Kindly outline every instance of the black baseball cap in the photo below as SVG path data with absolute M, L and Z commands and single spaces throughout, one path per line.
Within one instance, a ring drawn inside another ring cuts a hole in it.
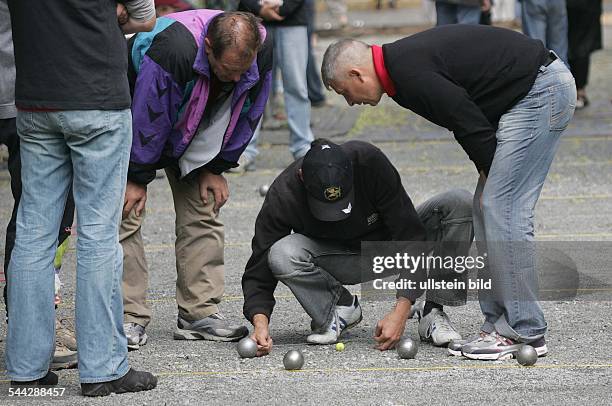
M 315 140 L 307 154 L 303 157 L 302 170 L 303 180 L 307 193 L 309 207 L 314 217 L 323 221 L 339 221 L 350 217 L 354 201 L 353 170 L 351 159 L 339 145 L 326 140 Z

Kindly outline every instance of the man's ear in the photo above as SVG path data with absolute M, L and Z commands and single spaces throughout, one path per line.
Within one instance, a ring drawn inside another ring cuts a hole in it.
M 350 78 L 354 78 L 363 83 L 364 82 L 364 78 L 360 69 L 356 68 L 352 68 L 349 72 L 349 76 Z
M 301 168 L 299 168 L 298 171 L 298 175 L 299 179 L 303 182 L 304 181 L 303 178 L 303 172 Z
M 208 37 L 205 37 L 205 51 L 207 54 L 207 55 L 211 53 L 212 50 L 211 43 Z

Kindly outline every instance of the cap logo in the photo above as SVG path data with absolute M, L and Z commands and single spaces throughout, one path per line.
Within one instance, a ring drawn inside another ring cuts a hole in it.
M 325 189 L 324 194 L 325 199 L 329 201 L 333 201 L 337 200 L 341 197 L 342 193 L 341 192 L 341 188 L 338 186 L 332 186 Z
M 321 148 L 322 150 L 326 149 L 330 149 L 331 147 L 329 145 L 325 144 L 324 145 L 323 144 Z

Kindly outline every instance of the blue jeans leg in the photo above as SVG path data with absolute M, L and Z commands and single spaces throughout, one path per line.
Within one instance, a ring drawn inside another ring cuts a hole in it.
M 436 12 L 436 25 L 438 26 L 452 24 L 457 24 L 457 5 L 437 1 L 435 2 Z
M 481 11 L 480 6 L 472 6 L 458 5 L 457 8 L 457 22 L 460 24 L 471 24 L 475 25 L 480 23 Z
M 308 54 L 307 26 L 291 26 L 289 27 L 275 27 L 275 57 L 281 72 L 284 91 L 285 105 L 290 134 L 289 150 L 296 159 L 306 154 L 314 138 L 310 126 L 310 103 L 308 96 L 306 74 Z
M 565 0 L 524 0 L 522 3 L 522 18 L 523 32 L 527 35 L 532 38 L 541 40 L 547 48 L 555 51 L 560 58 L 567 64 L 568 40 L 568 29 L 566 5 Z
M 53 261 L 57 240 L 57 233 L 68 194 L 72 173 L 68 149 L 60 127 L 56 121 L 49 118 L 50 113 L 18 112 L 17 130 L 21 140 L 20 146 L 22 182 L 22 194 L 17 214 L 16 239 L 9 265 L 8 298 L 9 319 L 6 349 L 7 374 L 15 381 L 29 381 L 46 376 L 54 350 L 55 320 L 54 299 L 54 278 Z
M 127 342 L 123 329 L 123 306 L 121 285 L 123 265 L 123 254 L 119 239 L 119 229 L 132 136 L 131 127 L 131 114 L 129 110 L 115 111 L 65 112 L 63 123 L 74 169 L 74 194 L 77 211 L 77 260 L 76 321 L 80 380 L 84 383 L 102 382 L 117 379 L 128 372 Z
M 560 60 L 547 67 L 541 67 L 540 72 L 529 94 L 501 118 L 496 136 L 498 143 L 491 169 L 482 193 L 482 215 L 489 262 L 494 280 L 499 291 L 498 298 L 503 307 L 503 312 L 494 324 L 496 331 L 502 335 L 520 341 L 531 341 L 544 335 L 547 327 L 542 310 L 537 299 L 538 279 L 535 265 L 534 228 L 533 222 L 535 206 L 557 149 L 561 134 L 567 126 L 575 109 L 576 91 L 574 81 L 569 71 Z M 499 309 L 489 306 L 494 312 Z

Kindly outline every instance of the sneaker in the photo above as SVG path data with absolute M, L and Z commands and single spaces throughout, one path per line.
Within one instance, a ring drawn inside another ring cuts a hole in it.
M 74 351 L 70 349 L 61 341 L 59 336 L 56 335 L 56 342 L 54 354 L 49 368 L 52 370 L 69 369 L 77 367 L 78 363 L 77 351 Z
M 434 308 L 425 317 L 421 317 L 419 323 L 418 330 L 421 340 L 431 342 L 436 346 L 446 346 L 452 340 L 461 340 L 462 338 L 452 325 L 446 313 L 440 309 Z
M 174 333 L 174 340 L 204 340 L 228 342 L 231 341 L 238 341 L 248 335 L 248 328 L 244 326 L 230 325 L 221 314 L 215 313 L 203 319 L 193 322 L 189 322 L 178 316 L 177 329 Z
M 255 157 L 248 156 L 246 153 L 240 156 L 238 163 L 239 166 L 229 169 L 228 172 L 241 174 L 246 172 L 255 171 Z
M 62 343 L 62 345 L 72 351 L 77 351 L 77 344 L 74 329 L 72 322 L 67 319 L 56 319 L 56 337 L 57 341 Z
M 124 331 L 127 338 L 128 350 L 138 350 L 139 348 L 147 343 L 148 337 L 145 331 L 145 327 L 135 323 L 129 322 L 131 323 L 124 323 Z
M 461 350 L 464 357 L 477 360 L 505 360 L 514 358 L 518 351 L 525 343 L 518 342 L 500 335 L 495 331 L 471 343 L 464 345 Z M 533 346 L 539 356 L 545 356 L 548 352 L 544 337 L 528 344 Z
M 462 356 L 462 349 L 465 344 L 471 343 L 488 334 L 481 331 L 479 335 L 468 338 L 469 339 L 451 340 L 448 344 L 448 354 L 451 356 Z
M 11 381 L 10 384 L 12 386 L 24 386 L 28 387 L 45 386 L 54 386 L 58 384 L 58 376 L 54 373 L 49 371 L 45 376 L 39 379 L 31 381 Z
M 362 319 L 362 311 L 357 296 L 354 296 L 353 303 L 349 306 L 336 306 L 335 308 L 334 315 L 329 326 L 321 331 L 312 334 L 307 337 L 307 342 L 311 344 L 331 344 L 336 343 L 343 333 L 347 330 L 357 325 Z
M 82 395 L 93 397 L 106 396 L 115 393 L 119 394 L 121 393 L 145 391 L 150 390 L 155 388 L 157 384 L 157 377 L 148 372 L 138 371 L 131 368 L 126 375 L 118 379 L 109 382 L 89 383 L 82 383 L 81 385 Z

